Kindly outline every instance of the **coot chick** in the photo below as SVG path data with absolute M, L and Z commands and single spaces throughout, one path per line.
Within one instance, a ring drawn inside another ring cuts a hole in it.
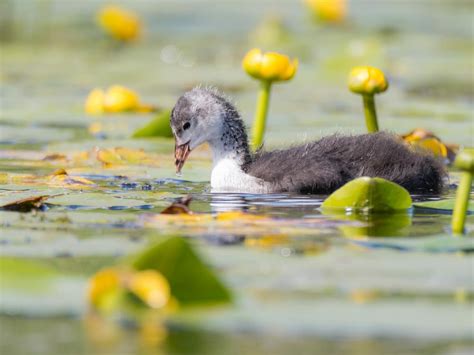
M 177 171 L 180 172 L 188 156 L 193 149 L 206 142 L 210 145 L 213 156 L 213 168 L 211 176 L 211 186 L 213 191 L 222 192 L 270 193 L 285 192 L 320 194 L 329 194 L 351 180 L 361 176 L 380 177 L 394 182 L 404 187 L 411 193 L 438 193 L 442 190 L 445 172 L 442 164 L 435 158 L 422 152 L 415 152 L 394 135 L 383 132 L 350 136 L 332 135 L 316 141 L 286 149 L 270 151 L 260 151 L 254 154 L 250 152 L 245 126 L 238 112 L 227 99 L 213 89 L 195 88 L 179 98 L 171 114 L 171 125 L 176 141 L 175 155 Z

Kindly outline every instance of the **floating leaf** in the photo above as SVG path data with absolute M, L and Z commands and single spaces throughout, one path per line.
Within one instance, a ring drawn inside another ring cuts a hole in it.
M 430 201 L 420 202 L 414 203 L 415 208 L 419 208 L 433 210 L 433 213 L 437 211 L 447 213 L 452 213 L 455 205 L 455 201 L 454 197 L 449 199 L 440 200 L 434 201 Z M 468 212 L 469 214 L 474 213 L 474 203 L 472 199 L 469 201 Z
M 92 181 L 82 177 L 74 176 L 70 176 L 65 169 L 58 169 L 48 176 L 48 184 L 55 186 L 62 186 L 66 185 L 71 188 L 79 188 L 90 187 L 96 184 Z
M 161 212 L 161 214 L 192 214 L 192 212 L 189 208 L 189 205 L 192 199 L 192 197 L 190 196 L 186 196 L 171 204 L 171 205 Z
M 171 110 L 165 110 L 160 113 L 151 121 L 148 124 L 134 132 L 132 136 L 134 138 L 159 137 L 173 137 L 173 135 L 170 124 L 170 120 Z
M 132 264 L 135 269 L 140 270 L 146 270 L 151 269 L 159 272 L 169 281 L 172 296 L 176 298 L 179 303 L 183 305 L 194 305 L 230 302 L 232 297 L 230 292 L 222 283 L 214 273 L 201 259 L 196 253 L 188 241 L 180 237 L 172 237 L 160 243 L 147 249 L 135 258 Z
M 167 230 L 168 233 L 180 233 L 188 235 L 210 235 L 214 237 L 234 235 L 251 235 L 255 237 L 273 234 L 298 236 L 307 235 L 323 234 L 341 224 L 347 223 L 343 221 L 329 221 L 318 218 L 307 218 L 303 219 L 291 218 L 278 218 L 235 211 L 231 212 L 224 212 L 216 214 L 206 213 L 178 214 L 168 214 L 146 215 L 141 218 L 145 226 L 162 230 Z
M 353 210 L 357 212 L 389 212 L 410 209 L 412 202 L 410 195 L 406 189 L 394 183 L 381 178 L 360 177 L 346 184 L 330 195 L 323 203 L 321 207 L 324 211 L 341 210 Z
M 18 258 L 1 256 L 0 259 L 0 276 L 2 287 L 2 289 L 9 288 L 20 289 L 28 291 L 31 290 L 39 291 L 46 290 L 49 286 L 49 281 L 59 276 L 58 272 L 40 263 Z
M 42 160 L 45 161 L 52 161 L 61 160 L 65 161 L 67 160 L 67 156 L 63 154 L 55 153 L 51 154 L 49 154 L 45 156 Z
M 384 239 L 370 240 L 372 239 L 354 241 L 355 244 L 372 249 L 389 249 L 403 251 L 437 253 L 443 253 L 464 252 L 469 253 L 474 251 L 474 239 L 470 238 L 455 238 L 443 236 L 436 236 L 430 237 L 408 239 Z
M 153 159 L 146 154 L 142 148 L 137 150 L 120 147 L 116 148 L 102 149 L 97 150 L 96 155 L 97 159 L 103 163 L 107 166 L 117 165 L 140 164 L 144 164 L 148 165 L 153 164 Z
M 34 197 L 30 197 L 15 201 L 4 205 L 0 207 L 0 208 L 4 210 L 20 212 L 24 213 L 34 211 L 42 210 L 46 208 L 44 202 L 49 196 L 36 196 Z

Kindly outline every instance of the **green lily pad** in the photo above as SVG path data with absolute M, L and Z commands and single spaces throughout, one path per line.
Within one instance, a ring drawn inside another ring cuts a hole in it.
M 170 120 L 171 110 L 165 110 L 160 113 L 151 121 L 148 124 L 134 132 L 132 136 L 134 138 L 157 137 L 173 137 L 173 135 L 170 124 Z
M 232 295 L 211 269 L 202 261 L 200 256 L 196 253 L 188 241 L 180 237 L 172 237 L 147 249 L 135 258 L 132 265 L 135 269 L 140 270 L 153 269 L 158 271 L 165 276 L 169 283 L 171 288 L 171 293 L 179 302 L 182 306 L 195 305 L 201 305 L 219 303 L 226 303 L 232 301 Z
M 7 288 L 21 289 L 27 291 L 35 291 L 40 292 L 48 289 L 50 282 L 59 276 L 58 272 L 51 268 L 39 263 L 19 258 L 5 257 L 0 257 L 0 276 L 2 289 Z
M 359 212 L 387 212 L 405 210 L 410 208 L 412 204 L 411 196 L 406 189 L 394 183 L 381 178 L 361 177 L 346 184 L 333 193 L 323 202 L 322 207 L 323 211 L 334 211 L 349 210 Z
M 441 212 L 447 212 L 451 213 L 453 211 L 455 204 L 455 198 L 451 198 L 449 199 L 433 201 L 428 201 L 415 203 L 414 206 L 417 208 L 430 209 L 437 210 Z M 468 209 L 468 213 L 474 213 L 474 204 L 472 198 L 469 202 Z
M 474 249 L 474 240 L 471 238 L 453 238 L 449 236 L 432 236 L 434 237 L 403 239 L 377 239 L 359 240 L 352 242 L 354 243 L 372 249 L 378 249 L 382 248 L 403 251 L 417 252 L 434 253 L 472 252 Z

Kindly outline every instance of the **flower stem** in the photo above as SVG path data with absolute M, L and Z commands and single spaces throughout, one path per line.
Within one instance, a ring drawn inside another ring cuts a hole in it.
M 365 114 L 366 125 L 369 133 L 374 133 L 379 131 L 378 125 L 377 116 L 375 105 L 374 95 L 363 95 L 364 112 Z
M 252 146 L 253 150 L 257 150 L 262 145 L 264 133 L 265 133 L 266 121 L 270 96 L 271 81 L 262 80 L 259 94 L 258 98 L 257 105 L 252 132 Z
M 452 221 L 452 230 L 454 234 L 463 234 L 465 222 L 469 201 L 472 179 L 472 174 L 469 172 L 463 172 L 461 176 L 461 180 L 457 189 L 456 196 L 455 204 L 453 212 Z

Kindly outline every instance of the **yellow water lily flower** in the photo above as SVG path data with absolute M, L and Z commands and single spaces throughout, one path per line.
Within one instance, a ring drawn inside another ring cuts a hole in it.
M 387 90 L 389 85 L 387 81 L 383 72 L 379 69 L 374 67 L 368 66 L 359 66 L 352 69 L 350 73 L 348 82 L 349 88 L 352 92 L 365 95 L 372 95 L 383 92 Z
M 111 113 L 115 113 L 134 110 L 134 109 L 138 108 L 140 104 L 138 94 L 135 92 L 123 86 L 115 85 L 110 87 L 107 91 L 105 95 L 103 104 L 105 112 Z
M 347 14 L 347 0 L 304 0 L 316 18 L 323 21 L 330 22 L 342 22 L 346 18 Z
M 154 309 L 159 309 L 167 306 L 170 301 L 175 302 L 171 297 L 171 293 L 169 284 L 166 278 L 160 273 L 154 270 L 134 271 L 134 270 L 115 268 L 105 268 L 96 273 L 89 281 L 88 294 L 88 300 L 91 305 L 97 309 L 105 311 L 112 309 L 114 305 L 113 301 L 117 299 L 117 296 L 124 292 L 128 292 L 136 296 L 147 306 Z M 177 307 L 173 303 L 172 307 Z
M 84 107 L 86 113 L 92 115 L 98 115 L 103 113 L 104 112 L 104 108 L 103 103 L 104 103 L 105 95 L 104 91 L 101 89 L 96 88 L 91 91 L 86 99 Z
M 402 136 L 403 140 L 411 145 L 416 147 L 420 147 L 431 152 L 436 156 L 447 158 L 451 156 L 454 156 L 454 152 L 451 151 L 446 144 L 445 144 L 436 136 L 430 131 L 426 130 L 422 128 L 417 128 L 409 133 Z
M 106 113 L 138 112 L 143 113 L 154 111 L 156 108 L 150 105 L 141 104 L 139 96 L 136 92 L 126 87 L 118 85 L 113 85 L 105 91 L 98 88 L 92 90 L 86 99 L 84 107 L 86 113 L 92 115 L 98 115 Z
M 296 72 L 298 67 L 298 59 L 291 60 L 288 56 L 274 52 L 263 53 L 260 49 L 254 48 L 247 53 L 243 59 L 242 64 L 243 69 L 251 76 L 260 80 L 261 87 L 258 99 L 254 122 L 252 129 L 252 148 L 256 150 L 261 147 L 265 130 L 270 94 L 272 82 L 285 81 L 292 79 Z
M 268 52 L 264 53 L 259 49 L 256 48 L 249 51 L 245 56 L 242 62 L 242 67 L 248 74 L 257 79 L 268 81 L 286 81 L 292 79 L 296 72 L 298 67 L 298 60 L 296 59 L 291 60 L 288 56 L 274 52 Z
M 152 308 L 158 309 L 164 307 L 170 299 L 170 287 L 168 282 L 159 272 L 152 270 L 145 270 L 133 274 L 128 284 L 129 290 L 142 300 L 147 305 Z
M 131 41 L 136 39 L 140 36 L 142 25 L 140 19 L 134 12 L 115 6 L 107 6 L 100 10 L 98 17 L 98 21 L 103 30 L 115 39 L 123 41 Z
M 105 268 L 96 273 L 89 281 L 88 294 L 88 300 L 90 304 L 97 308 L 101 308 L 102 303 L 104 302 L 105 298 L 118 290 L 120 286 L 122 277 L 120 273 L 117 269 L 111 268 Z

